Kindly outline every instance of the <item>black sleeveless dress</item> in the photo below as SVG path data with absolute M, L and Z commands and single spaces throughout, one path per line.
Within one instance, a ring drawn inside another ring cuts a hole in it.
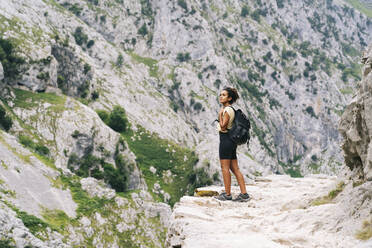
M 232 141 L 229 136 L 228 133 L 220 132 L 219 133 L 220 138 L 219 151 L 219 158 L 222 159 L 231 159 L 229 160 L 237 159 L 236 151 L 237 147 L 237 144 Z

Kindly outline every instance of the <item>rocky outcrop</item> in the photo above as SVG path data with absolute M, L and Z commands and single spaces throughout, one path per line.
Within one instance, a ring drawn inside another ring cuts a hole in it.
M 363 78 L 359 86 L 359 90 L 351 102 L 344 111 L 339 124 L 339 130 L 344 139 L 343 141 L 342 148 L 344 152 L 345 162 L 348 167 L 353 171 L 353 177 L 357 179 L 368 180 L 372 180 L 372 118 L 371 114 L 372 104 L 372 43 L 364 54 L 362 59 L 363 67 Z
M 344 184 L 336 177 L 314 175 L 299 179 L 282 176 L 274 175 L 268 177 L 260 178 L 251 184 L 247 185 L 247 190 L 251 197 L 251 201 L 243 203 L 228 201 L 223 202 L 210 197 L 199 197 L 185 196 L 174 207 L 170 225 L 167 236 L 167 247 L 174 247 L 191 248 L 195 247 L 216 248 L 232 247 L 237 248 L 251 247 L 255 248 L 270 247 L 284 248 L 289 247 L 305 247 L 309 248 L 322 247 L 336 247 L 340 248 L 355 247 L 361 248 L 371 247 L 372 241 L 364 242 L 355 238 L 355 234 L 360 228 L 360 222 L 369 215 L 368 205 L 371 201 L 366 199 L 359 193 L 372 185 L 366 184 L 355 190 L 350 183 L 343 190 Z M 198 190 L 222 192 L 222 187 L 210 186 Z M 239 187 L 232 187 L 232 194 L 234 198 L 239 192 Z M 333 200 L 329 195 L 336 196 Z
M 86 98 L 90 91 L 92 77 L 93 75 L 90 64 L 84 63 L 86 64 L 81 63 L 81 59 L 72 50 L 67 47 L 60 45 L 56 44 L 52 46 L 51 53 L 58 62 L 58 75 L 57 82 L 58 86 L 66 95 Z

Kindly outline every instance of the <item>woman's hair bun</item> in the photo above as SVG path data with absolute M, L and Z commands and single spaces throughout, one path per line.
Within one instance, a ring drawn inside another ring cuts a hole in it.
M 236 102 L 237 99 L 239 99 L 239 95 L 237 89 L 235 88 L 230 87 L 226 87 L 222 90 L 224 90 L 228 92 L 228 96 L 232 98 L 232 99 L 229 103 L 231 104 L 235 102 Z

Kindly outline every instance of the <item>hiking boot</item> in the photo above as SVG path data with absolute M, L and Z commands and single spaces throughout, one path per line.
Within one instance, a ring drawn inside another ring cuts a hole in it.
M 218 196 L 215 197 L 215 199 L 223 201 L 230 200 L 232 200 L 232 196 L 230 195 L 228 195 L 224 192 L 222 193 Z
M 233 201 L 240 202 L 246 202 L 250 200 L 250 195 L 249 197 L 248 193 L 243 194 L 241 193 L 234 199 L 233 200 Z

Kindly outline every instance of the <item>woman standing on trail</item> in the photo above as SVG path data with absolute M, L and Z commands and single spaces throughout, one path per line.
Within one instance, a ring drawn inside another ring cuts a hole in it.
M 223 178 L 225 189 L 225 191 L 215 198 L 223 201 L 228 200 L 232 200 L 231 192 L 231 177 L 230 170 L 233 172 L 237 179 L 241 192 L 238 197 L 233 200 L 241 202 L 248 201 L 250 197 L 247 193 L 243 176 L 239 169 L 237 159 L 236 153 L 237 145 L 230 138 L 228 134 L 229 129 L 231 129 L 233 121 L 235 117 L 235 111 L 231 106 L 239 97 L 237 90 L 234 88 L 229 87 L 225 87 L 220 93 L 219 100 L 222 105 L 218 115 L 218 120 L 219 122 L 217 128 L 219 132 L 220 139 L 219 150 L 219 155 Z

